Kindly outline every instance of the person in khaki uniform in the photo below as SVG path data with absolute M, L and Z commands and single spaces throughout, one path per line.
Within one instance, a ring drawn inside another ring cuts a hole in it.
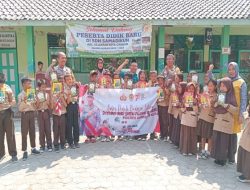
M 242 134 L 241 138 L 239 142 L 238 154 L 237 159 L 237 172 L 240 172 L 241 174 L 238 178 L 239 181 L 245 183 L 250 183 L 250 120 L 249 113 L 250 111 L 248 107 L 248 112 L 246 118 L 245 117 L 246 126 Z
M 50 117 L 50 109 L 49 111 L 50 103 L 50 96 L 46 91 L 46 81 L 43 79 L 40 80 L 38 80 L 37 83 L 38 90 L 36 94 L 37 102 L 36 106 L 37 106 L 38 117 L 39 133 L 40 148 L 40 152 L 44 152 L 45 150 L 45 139 L 46 137 L 47 148 L 50 153 L 52 150 L 51 128 Z
M 66 108 L 67 104 L 65 98 L 65 94 L 62 92 L 59 93 L 51 95 L 51 104 L 53 120 L 53 132 L 54 140 L 53 142 L 54 146 L 54 150 L 57 152 L 59 152 L 59 142 L 60 140 L 61 149 L 65 149 L 66 148 L 65 144 L 65 140 L 66 122 Z
M 5 77 L 3 73 L 0 73 L 0 161 L 4 158 L 5 154 L 5 150 L 4 139 L 6 133 L 6 135 L 8 148 L 9 154 L 12 158 L 11 160 L 13 161 L 17 161 L 16 141 L 15 140 L 15 130 L 13 120 L 13 113 L 11 109 L 11 106 L 15 105 L 16 101 L 13 93 L 11 88 L 6 84 L 5 83 Z
M 24 77 L 26 78 L 21 79 L 21 81 L 23 89 L 19 95 L 18 96 L 18 106 L 19 110 L 21 113 L 21 129 L 22 143 L 23 159 L 24 160 L 28 159 L 27 146 L 27 135 L 29 134 L 30 141 L 31 147 L 31 153 L 35 155 L 41 154 L 39 153 L 41 152 L 36 149 L 35 136 L 35 120 L 36 102 L 35 97 L 30 99 L 27 95 L 27 91 L 31 89 L 32 86 L 31 79 Z
M 235 142 L 234 134 L 233 133 L 234 119 L 233 114 L 240 110 L 237 106 L 236 98 L 234 92 L 233 84 L 231 79 L 227 77 L 226 77 L 222 79 L 221 79 L 218 84 L 220 93 L 225 93 L 225 98 L 224 102 L 220 100 L 222 98 L 218 98 L 218 100 L 215 104 L 214 106 L 215 114 L 215 118 L 213 136 L 213 141 L 212 156 L 215 160 L 215 163 L 219 165 L 223 166 L 226 164 L 227 160 L 231 160 L 234 159 L 234 151 L 237 145 L 237 141 Z

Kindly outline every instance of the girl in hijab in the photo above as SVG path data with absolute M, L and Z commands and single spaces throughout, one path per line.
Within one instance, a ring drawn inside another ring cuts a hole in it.
M 238 111 L 236 99 L 232 81 L 230 78 L 226 77 L 219 81 L 218 85 L 219 91 L 218 98 L 214 105 L 215 117 L 213 136 L 213 141 L 212 156 L 215 160 L 215 163 L 219 165 L 224 166 L 228 160 L 230 161 L 234 159 L 235 155 L 234 151 L 237 146 L 237 140 L 233 134 L 234 124 L 234 119 L 233 114 Z
M 245 183 L 250 183 L 250 128 L 249 107 L 246 119 L 246 127 L 243 132 L 241 138 L 239 142 L 238 154 L 237 161 L 237 171 L 241 173 L 241 174 L 238 178 L 239 181 Z
M 169 109 L 172 110 L 173 116 L 173 126 L 172 133 L 170 138 L 175 147 L 178 148 L 179 146 L 180 138 L 181 120 L 180 122 L 181 114 L 181 103 L 186 89 L 187 83 L 185 82 L 180 82 L 177 86 L 176 92 L 171 94 L 170 99 L 169 105 Z
M 191 155 L 189 156 L 196 154 L 197 150 L 197 134 L 196 130 L 197 122 L 198 111 L 197 102 L 197 92 L 196 85 L 192 82 L 187 84 L 186 92 L 184 93 L 183 98 L 183 108 L 181 108 L 182 114 L 181 121 L 180 142 L 179 147 L 180 145 L 180 151 L 184 156 Z

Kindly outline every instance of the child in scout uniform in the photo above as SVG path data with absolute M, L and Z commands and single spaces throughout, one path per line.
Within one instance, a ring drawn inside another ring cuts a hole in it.
M 173 125 L 172 134 L 170 138 L 176 148 L 180 147 L 179 146 L 180 138 L 181 120 L 181 112 L 182 100 L 186 89 L 187 83 L 185 82 L 181 82 L 177 85 L 176 92 L 171 94 L 170 99 L 169 106 L 169 110 L 172 110 L 173 116 Z
M 157 71 L 153 70 L 154 71 L 150 71 L 149 76 L 149 80 L 148 85 L 149 87 L 153 87 L 157 85 Z
M 169 117 L 168 113 L 169 97 L 169 89 L 168 91 L 165 87 L 165 79 L 163 75 L 158 75 L 157 79 L 159 87 L 158 94 L 158 101 L 157 99 L 158 108 L 159 120 L 160 124 L 161 138 L 162 140 L 167 141 L 168 129 L 168 121 Z
M 133 89 L 134 87 L 133 80 L 132 79 L 132 75 L 129 73 L 125 73 L 122 85 L 122 89 Z
M 5 150 L 4 139 L 6 133 L 6 135 L 9 155 L 12 157 L 11 161 L 17 161 L 16 141 L 15 140 L 15 131 L 13 119 L 13 114 L 11 108 L 16 103 L 14 95 L 11 88 L 6 84 L 5 83 L 5 77 L 3 73 L 0 73 L 0 161 L 4 158 L 5 154 Z
M 243 132 L 239 143 L 238 153 L 237 164 L 237 171 L 243 174 L 238 177 L 238 180 L 244 183 L 250 183 L 250 122 L 249 113 L 247 113 L 246 123 L 246 127 Z
M 196 94 L 197 94 L 195 84 L 191 82 L 187 84 L 186 92 L 184 93 L 183 102 L 182 114 L 181 121 L 180 143 L 180 151 L 184 156 L 196 154 L 197 150 L 197 134 L 196 129 L 197 123 L 198 109 L 197 105 Z
M 67 108 L 67 116 L 66 133 L 67 141 L 69 144 L 70 148 L 74 149 L 75 148 L 79 148 L 79 124 L 78 117 L 79 119 L 78 108 L 78 86 L 74 83 L 73 78 L 71 74 L 68 74 L 64 76 L 65 82 L 65 88 L 64 88 L 66 96 Z
M 147 76 L 145 71 L 143 70 L 141 70 L 138 75 L 139 81 L 135 84 L 136 88 L 146 88 L 147 86 Z
M 204 93 L 200 95 L 199 100 L 199 105 L 200 109 L 199 114 L 199 119 L 197 125 L 197 135 L 201 137 L 201 146 L 202 150 L 200 154 L 200 158 L 206 159 L 210 157 L 210 155 L 212 147 L 212 142 L 213 126 L 215 118 L 214 107 L 215 102 L 217 98 L 217 81 L 216 81 L 212 79 L 207 83 L 208 92 L 207 93 L 205 89 L 203 92 Z M 206 140 L 208 143 L 208 148 L 206 151 L 205 148 Z
M 38 79 L 37 84 L 38 90 L 36 94 L 37 104 L 38 119 L 39 133 L 40 148 L 40 152 L 44 152 L 45 150 L 45 139 L 46 137 L 47 148 L 50 153 L 52 150 L 51 128 L 50 117 L 50 96 L 46 91 L 46 81 L 43 79 L 39 80 Z
M 233 150 L 235 149 L 234 144 L 237 143 L 233 137 L 233 132 L 234 120 L 233 116 L 234 112 L 238 111 L 236 99 L 234 92 L 233 85 L 231 79 L 226 77 L 220 80 L 218 86 L 219 86 L 219 90 L 218 99 L 214 106 L 215 114 L 215 118 L 213 135 L 213 139 L 212 156 L 215 160 L 215 163 L 219 165 L 223 166 L 226 164 L 227 160 L 232 160 L 234 156 L 234 152 Z
M 60 146 L 61 144 L 61 149 L 65 149 L 66 148 L 65 141 L 66 122 L 66 108 L 67 104 L 65 99 L 65 95 L 62 89 L 59 91 L 54 91 L 52 88 L 51 101 L 52 114 L 53 122 L 53 132 L 54 140 L 53 142 L 54 146 L 54 150 L 57 152 L 59 152 L 59 144 Z
M 35 119 L 36 103 L 35 94 L 32 90 L 32 86 L 31 79 L 27 78 L 23 78 L 21 81 L 23 89 L 23 90 L 18 96 L 18 106 L 19 110 L 21 113 L 21 126 L 22 146 L 23 156 L 23 160 L 25 160 L 28 158 L 27 147 L 27 135 L 29 134 L 30 141 L 31 147 L 31 153 L 36 155 L 41 153 L 36 149 L 35 136 Z

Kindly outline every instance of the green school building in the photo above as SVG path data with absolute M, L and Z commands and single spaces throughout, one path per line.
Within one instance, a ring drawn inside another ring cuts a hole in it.
M 239 63 L 241 72 L 245 74 L 249 74 L 250 62 L 250 0 L 229 0 L 225 1 L 217 0 L 184 0 L 180 1 L 172 0 L 118 0 L 114 1 L 98 0 L 70 0 L 66 1 L 60 0 L 46 0 L 42 1 L 38 0 L 29 1 L 25 0 L 1 0 L 0 5 L 0 71 L 5 73 L 7 77 L 7 81 L 15 91 L 16 95 L 21 89 L 19 80 L 24 76 L 34 77 L 37 67 L 37 61 L 43 61 L 45 71 L 52 59 L 56 56 L 59 51 L 66 51 L 65 29 L 67 24 L 80 24 L 88 26 L 125 26 L 141 24 L 148 24 L 152 25 L 152 39 L 150 51 L 147 56 L 137 57 L 134 55 L 128 58 L 136 58 L 140 68 L 147 70 L 155 70 L 162 71 L 164 67 L 166 55 L 170 53 L 174 54 L 176 58 L 176 63 L 184 73 L 195 70 L 202 74 L 206 71 L 209 64 L 212 63 L 215 65 L 215 72 L 219 74 L 225 72 L 226 64 L 230 61 L 234 61 Z M 77 80 L 87 83 L 89 71 L 96 67 L 96 59 L 100 55 L 96 55 L 91 57 L 78 57 L 68 59 L 68 64 L 72 69 L 76 76 Z M 108 62 L 111 57 L 107 57 L 104 61 Z

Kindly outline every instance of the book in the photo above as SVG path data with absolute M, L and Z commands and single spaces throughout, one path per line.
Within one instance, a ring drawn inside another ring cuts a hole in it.
M 35 100 L 35 89 L 30 88 L 29 90 L 28 88 L 26 92 L 27 102 L 34 102 Z
M 132 79 L 128 79 L 127 84 L 127 88 L 129 89 L 133 89 L 133 83 Z
M 0 89 L 0 104 L 1 104 L 5 103 L 6 97 L 6 92 L 5 88 L 1 88 L 3 89 Z
M 96 84 L 92 82 L 93 83 L 89 83 L 88 88 L 88 92 L 91 93 L 95 93 Z
M 161 88 L 159 88 L 157 92 L 158 101 L 164 101 L 164 90 Z
M 185 106 L 186 107 L 193 107 L 193 103 L 194 103 L 193 99 L 193 95 L 191 93 L 187 92 L 184 94 Z
M 54 82 L 56 83 L 53 83 L 52 88 L 52 92 L 53 94 L 57 94 L 62 92 L 62 83 L 58 82 Z
M 192 82 L 196 84 L 198 83 L 198 75 L 193 75 L 192 78 Z
M 37 94 L 37 98 L 39 102 L 45 102 L 46 100 L 46 96 L 44 92 L 38 92 Z
M 58 81 L 57 74 L 54 72 L 52 72 L 50 76 L 51 78 L 52 83 L 53 82 L 57 82 Z
M 74 97 L 78 96 L 77 90 L 76 86 L 73 86 L 70 88 L 71 96 Z
M 179 103 L 179 99 L 176 93 L 175 92 L 172 96 L 172 104 L 173 106 L 177 106 Z
M 209 95 L 206 93 L 204 93 L 200 95 L 200 104 L 205 107 L 208 107 L 209 105 Z
M 102 87 L 106 87 L 107 83 L 107 81 L 106 77 L 102 77 L 101 80 L 101 85 Z
M 226 98 L 226 94 L 224 93 L 219 93 L 218 96 L 218 104 L 220 105 L 224 105 L 225 103 Z
M 121 80 L 119 79 L 114 79 L 113 82 L 113 86 L 116 90 L 117 89 L 121 88 Z

